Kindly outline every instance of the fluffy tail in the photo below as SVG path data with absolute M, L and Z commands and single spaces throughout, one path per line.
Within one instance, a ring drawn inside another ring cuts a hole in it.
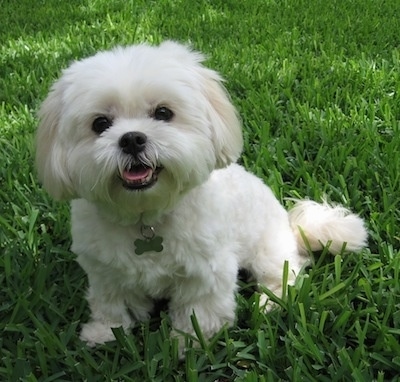
M 359 251 L 366 246 L 367 240 L 367 232 L 364 225 L 364 221 L 358 216 L 352 213 L 347 209 L 340 205 L 329 205 L 326 201 L 319 203 L 308 200 L 299 200 L 289 212 L 289 217 L 291 226 L 296 236 L 300 254 L 307 254 L 309 250 L 314 251 L 322 250 L 324 246 L 328 246 L 329 252 L 334 254 L 339 253 L 344 249 L 349 252 L 355 252 Z

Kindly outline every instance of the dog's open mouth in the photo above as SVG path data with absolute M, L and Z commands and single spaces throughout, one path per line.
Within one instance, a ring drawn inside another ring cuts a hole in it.
M 162 168 L 160 167 L 153 169 L 142 164 L 138 164 L 136 165 L 132 165 L 124 169 L 120 176 L 122 180 L 123 187 L 130 190 L 141 190 L 153 186 L 156 182 L 158 178 L 158 175 Z

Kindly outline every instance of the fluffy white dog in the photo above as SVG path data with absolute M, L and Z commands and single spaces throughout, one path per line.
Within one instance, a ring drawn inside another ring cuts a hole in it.
M 235 294 L 239 268 L 247 268 L 259 283 L 279 295 L 282 289 L 282 274 L 285 260 L 289 262 L 291 284 L 304 264 L 308 250 L 317 250 L 330 241 L 330 252 L 340 252 L 345 244 L 348 251 L 357 251 L 365 245 L 366 233 L 362 220 L 341 206 L 334 207 L 309 201 L 299 201 L 289 215 L 263 182 L 234 163 L 242 151 L 242 138 L 239 120 L 216 72 L 204 67 L 202 55 L 174 42 L 166 42 L 157 47 L 140 45 L 106 51 L 72 64 L 53 86 L 40 111 L 40 124 L 37 136 L 37 165 L 40 178 L 48 192 L 55 198 L 72 200 L 72 249 L 78 256 L 78 262 L 88 274 L 89 283 L 88 300 L 91 311 L 91 321 L 82 327 L 81 338 L 90 345 L 114 339 L 111 328 L 121 326 L 126 330 L 138 321 L 148 319 L 155 298 L 168 298 L 172 326 L 179 331 L 193 333 L 190 317 L 194 311 L 205 337 L 210 337 L 226 323 L 232 324 L 235 316 Z

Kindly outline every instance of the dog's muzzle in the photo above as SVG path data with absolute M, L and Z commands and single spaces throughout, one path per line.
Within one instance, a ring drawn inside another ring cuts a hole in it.
M 145 150 L 147 141 L 147 136 L 141 132 L 128 132 L 121 136 L 119 141 L 119 145 L 123 152 L 132 158 L 131 164 L 130 162 L 119 175 L 122 181 L 124 187 L 130 190 L 140 190 L 148 188 L 154 185 L 157 181 L 159 172 L 163 169 L 160 167 L 152 168 L 141 161 L 139 154 Z

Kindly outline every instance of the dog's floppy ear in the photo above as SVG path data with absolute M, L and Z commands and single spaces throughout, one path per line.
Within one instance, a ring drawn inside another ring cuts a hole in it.
M 194 68 L 195 73 L 199 76 L 198 80 L 201 88 L 201 91 L 206 101 L 208 115 L 212 128 L 213 140 L 216 156 L 216 168 L 222 168 L 237 160 L 241 153 L 243 145 L 243 140 L 240 121 L 233 105 L 227 92 L 222 84 L 223 81 L 217 72 L 203 66 L 204 57 L 201 53 L 194 51 L 189 47 L 172 41 L 165 41 L 160 46 L 161 49 L 173 56 L 175 60 L 179 60 L 179 62 L 186 63 L 189 68 Z
M 71 199 L 74 195 L 72 183 L 68 173 L 67 164 L 67 155 L 66 150 L 59 135 L 60 123 L 60 118 L 63 107 L 63 94 L 67 85 L 62 78 L 54 84 L 50 92 L 45 100 L 42 104 L 38 114 L 40 120 L 38 130 L 36 136 L 36 165 L 38 172 L 39 179 L 50 195 L 56 199 Z
M 243 140 L 240 120 L 227 92 L 222 84 L 222 80 L 217 73 L 209 69 L 202 67 L 201 72 L 203 80 L 203 91 L 206 99 L 209 105 L 208 110 L 210 120 L 212 128 L 213 140 L 217 159 L 216 166 L 218 168 L 224 167 L 237 160 L 241 153 L 243 145 Z

